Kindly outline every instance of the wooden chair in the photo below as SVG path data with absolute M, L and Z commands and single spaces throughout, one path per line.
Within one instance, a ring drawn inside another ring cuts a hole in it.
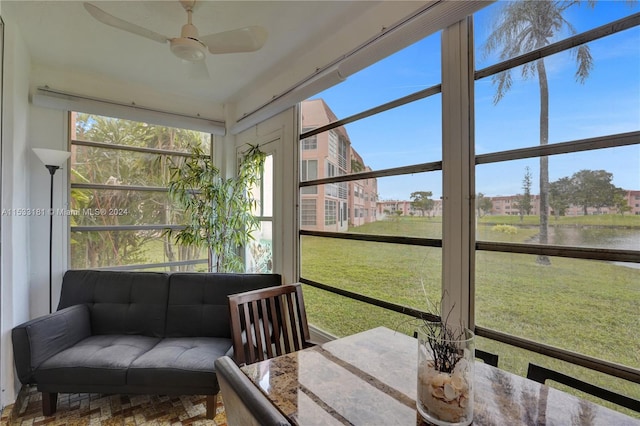
M 301 285 L 300 283 L 272 287 L 228 296 L 231 320 L 231 331 L 232 335 L 235 361 L 240 365 L 249 364 L 313 346 L 310 337 Z
M 230 426 L 290 426 L 290 422 L 286 418 L 249 379 L 240 369 L 231 358 L 225 356 L 215 360 L 215 366 L 224 404 L 227 423 Z
M 552 370 L 530 363 L 529 362 L 527 378 L 543 384 L 548 380 L 554 381 L 592 395 L 604 400 L 608 401 L 635 411 L 640 412 L 640 401 L 631 398 L 591 384 Z

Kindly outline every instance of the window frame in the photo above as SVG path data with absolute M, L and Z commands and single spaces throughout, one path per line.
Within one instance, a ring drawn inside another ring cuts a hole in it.
M 73 146 L 98 148 L 107 150 L 131 152 L 172 157 L 182 157 L 186 158 L 191 156 L 190 152 L 160 149 L 82 140 L 72 137 L 73 131 L 68 131 L 68 144 L 70 151 Z M 122 225 L 73 226 L 69 223 L 69 236 L 74 232 L 152 231 L 163 231 L 169 229 L 176 231 L 184 229 L 183 225 L 162 224 Z M 125 265 L 114 265 L 92 268 L 102 270 L 119 270 L 128 271 L 161 268 L 176 268 L 195 265 L 206 264 L 208 259 L 204 259 Z M 68 196 L 71 200 L 71 190 L 76 189 L 99 190 L 114 190 L 114 186 L 110 185 L 90 183 L 76 183 L 70 182 Z M 119 185 L 116 190 L 129 191 L 146 191 L 164 193 L 169 193 L 167 185 L 162 187 L 129 185 Z M 74 124 L 74 114 L 82 111 L 68 111 L 67 117 L 70 130 Z M 209 133 L 209 141 L 210 155 L 213 160 L 214 135 Z M 137 121 L 97 114 L 88 113 L 89 115 L 100 116 L 112 119 L 118 119 L 132 121 Z M 68 261 L 70 267 L 71 261 L 71 255 L 69 252 Z
M 640 251 L 589 248 L 475 241 L 474 217 L 475 213 L 475 169 L 476 165 L 639 144 L 640 131 L 511 150 L 475 155 L 473 145 L 473 86 L 477 80 L 618 32 L 640 25 L 633 14 L 620 20 L 612 22 L 514 58 L 490 66 L 480 70 L 473 70 L 473 47 L 472 16 L 443 30 L 443 83 L 302 133 L 299 140 L 307 138 L 438 93 L 443 95 L 443 161 L 335 176 L 311 181 L 299 182 L 299 188 L 347 182 L 365 179 L 431 171 L 443 171 L 443 200 L 448 204 L 442 208 L 447 212 L 457 211 L 457 220 L 451 220 L 451 213 L 443 214 L 443 222 L 448 215 L 448 224 L 443 224 L 443 240 L 419 238 L 391 237 L 352 233 L 317 231 L 298 229 L 299 237 L 309 236 L 421 246 L 442 247 L 444 241 L 448 251 L 443 253 L 443 285 L 452 296 L 445 306 L 458 305 L 457 316 L 466 319 L 473 327 L 477 335 L 555 358 L 631 381 L 640 382 L 640 372 L 635 369 L 508 334 L 474 325 L 474 294 L 475 252 L 480 251 L 516 253 L 597 260 L 640 263 Z M 439 319 L 429 313 L 399 305 L 300 277 L 301 282 L 326 291 L 397 312 L 429 320 Z M 447 140 L 458 140 L 461 144 L 455 148 L 447 147 Z M 444 158 L 449 158 L 447 169 L 443 170 Z M 456 154 L 460 160 L 451 168 L 451 159 L 456 160 Z M 461 223 L 469 225 L 458 234 Z

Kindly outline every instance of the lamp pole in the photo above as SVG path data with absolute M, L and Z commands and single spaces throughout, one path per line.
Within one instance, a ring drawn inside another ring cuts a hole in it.
M 52 246 L 53 216 L 53 194 L 54 178 L 55 172 L 61 167 L 53 165 L 44 165 L 49 170 L 50 176 L 50 203 L 49 216 L 50 220 L 49 227 L 49 313 L 53 312 L 52 311 Z
M 53 200 L 54 176 L 56 172 L 68 159 L 71 155 L 71 152 L 39 148 L 33 148 L 33 151 L 47 168 L 50 174 L 50 189 L 49 230 L 49 313 L 53 311 L 52 304 L 52 254 L 53 232 L 53 217 L 54 213 L 53 208 Z

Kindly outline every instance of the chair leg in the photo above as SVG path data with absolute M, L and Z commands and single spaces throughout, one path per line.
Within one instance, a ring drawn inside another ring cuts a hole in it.
M 206 400 L 206 418 L 208 419 L 212 419 L 215 417 L 216 411 L 217 398 L 217 394 L 213 394 L 215 395 L 207 395 Z
M 58 393 L 42 392 L 42 400 L 43 416 L 49 416 L 53 415 L 56 411 L 57 407 L 57 399 Z

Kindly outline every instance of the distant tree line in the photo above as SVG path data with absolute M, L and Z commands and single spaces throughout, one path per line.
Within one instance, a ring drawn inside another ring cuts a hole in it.
M 625 197 L 627 191 L 612 184 L 613 174 L 604 170 L 585 170 L 578 171 L 569 177 L 563 177 L 549 184 L 549 206 L 556 217 L 564 216 L 568 207 L 575 206 L 582 208 L 584 214 L 587 215 L 589 207 L 599 209 L 606 207 L 615 208 L 622 216 L 631 209 Z M 533 208 L 533 198 L 531 194 L 531 174 L 527 166 L 523 182 L 523 195 L 518 195 L 513 206 L 517 209 L 520 216 L 530 215 Z M 491 198 L 486 196 L 482 193 L 478 193 L 476 199 L 476 209 L 478 217 L 482 217 L 492 211 L 493 205 Z

